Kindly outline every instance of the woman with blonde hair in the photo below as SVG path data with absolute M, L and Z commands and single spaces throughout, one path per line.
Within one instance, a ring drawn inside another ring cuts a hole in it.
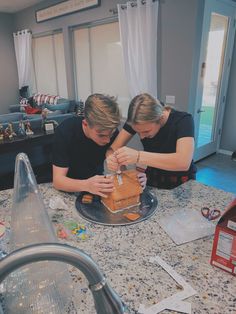
M 147 185 L 162 188 L 171 189 L 191 179 L 195 179 L 196 168 L 192 161 L 194 149 L 194 124 L 192 116 L 188 113 L 175 110 L 168 106 L 163 105 L 159 100 L 146 93 L 144 93 L 133 98 L 129 106 L 127 122 L 111 146 L 113 153 L 107 157 L 107 163 L 108 169 L 114 171 L 118 169 L 123 165 L 136 164 L 143 166 L 147 166 L 146 172 L 147 176 Z M 125 146 L 135 133 L 139 135 L 145 151 L 138 151 Z

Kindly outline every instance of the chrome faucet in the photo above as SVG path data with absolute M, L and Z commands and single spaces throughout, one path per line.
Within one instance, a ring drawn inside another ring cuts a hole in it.
M 12 272 L 21 267 L 30 263 L 47 260 L 64 262 L 70 264 L 80 270 L 85 276 L 89 282 L 89 287 L 93 295 L 95 304 L 95 308 L 98 314 L 125 314 L 124 305 L 113 289 L 109 286 L 97 265 L 86 253 L 81 250 L 75 248 L 64 244 L 50 243 L 48 244 L 40 244 L 32 245 L 16 250 L 0 260 L 0 283 Z

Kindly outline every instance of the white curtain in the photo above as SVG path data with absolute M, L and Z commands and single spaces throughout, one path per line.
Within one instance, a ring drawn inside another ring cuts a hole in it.
M 16 33 L 13 33 L 15 50 L 17 65 L 18 73 L 19 85 L 19 89 L 20 89 L 24 86 L 29 86 L 29 92 L 31 96 L 35 91 L 35 78 L 33 62 L 32 55 L 32 35 L 30 31 L 28 30 L 23 30 Z
M 129 91 L 132 97 L 133 97 L 142 92 L 146 92 L 155 97 L 157 96 L 157 34 L 158 10 L 159 2 L 151 0 L 138 0 L 136 1 L 129 1 L 126 5 L 118 4 L 118 12 L 120 32 L 121 41 L 123 53 L 124 65 L 129 86 Z

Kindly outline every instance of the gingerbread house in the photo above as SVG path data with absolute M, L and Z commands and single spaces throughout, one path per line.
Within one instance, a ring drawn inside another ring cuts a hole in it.
M 140 195 L 142 192 L 142 188 L 138 180 L 137 175 L 137 170 L 126 170 L 121 173 L 121 181 L 116 174 L 114 177 L 114 191 L 108 194 L 108 198 L 102 198 L 101 200 L 104 205 L 108 209 L 112 212 L 120 211 L 140 204 Z

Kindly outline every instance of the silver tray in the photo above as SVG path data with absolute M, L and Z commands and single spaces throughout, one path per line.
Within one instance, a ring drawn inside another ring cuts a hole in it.
M 95 197 L 94 201 L 90 204 L 83 204 L 81 201 L 83 194 L 77 197 L 75 205 L 80 216 L 81 216 L 86 220 L 93 223 L 104 225 L 118 226 L 135 224 L 147 219 L 153 215 L 157 209 L 158 202 L 156 198 L 153 194 L 146 190 L 141 195 L 141 204 L 128 209 L 114 213 L 110 212 L 100 201 L 99 197 Z M 131 213 L 137 213 L 141 216 L 137 220 L 131 221 L 127 218 L 123 216 L 126 213 Z

